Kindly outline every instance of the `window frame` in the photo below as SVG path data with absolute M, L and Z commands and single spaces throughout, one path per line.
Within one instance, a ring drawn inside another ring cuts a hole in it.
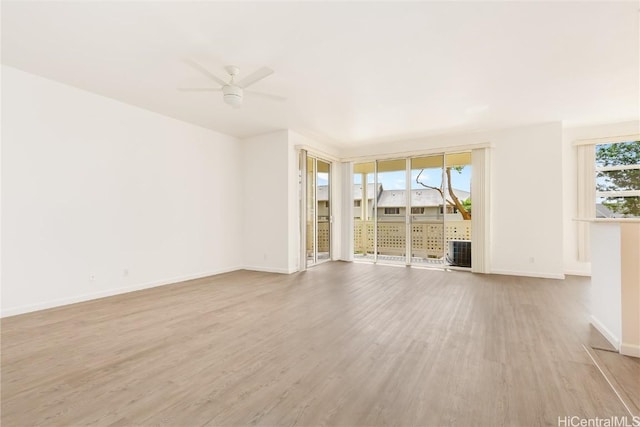
M 632 165 L 626 165 L 610 167 L 598 167 L 596 163 L 596 146 L 606 144 L 615 144 L 636 141 L 640 141 L 640 134 L 633 134 L 599 138 L 578 140 L 573 143 L 577 151 L 577 216 L 580 221 L 577 223 L 578 231 L 577 236 L 578 242 L 578 261 L 585 262 L 590 262 L 590 227 L 588 221 L 596 219 L 596 205 L 598 197 L 617 197 L 614 195 L 623 194 L 619 197 L 627 197 L 640 196 L 640 190 L 630 190 L 611 192 L 597 192 L 596 187 L 596 175 L 599 170 L 620 167 L 620 170 L 640 169 L 640 166 Z

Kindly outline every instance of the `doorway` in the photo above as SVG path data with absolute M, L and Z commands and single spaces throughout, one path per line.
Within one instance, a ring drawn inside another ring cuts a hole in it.
M 310 155 L 304 149 L 301 153 L 301 175 L 303 179 L 303 186 L 304 191 L 302 212 L 304 220 L 303 239 L 304 245 L 303 256 L 305 268 L 327 261 L 331 259 L 331 234 L 332 218 L 331 187 L 332 183 L 331 174 L 331 163 Z
M 378 263 L 429 266 L 471 268 L 471 152 L 445 153 L 397 159 L 389 159 L 353 164 L 354 259 Z

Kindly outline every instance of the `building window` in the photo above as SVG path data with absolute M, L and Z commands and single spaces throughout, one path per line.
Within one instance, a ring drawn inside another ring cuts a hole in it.
M 423 207 L 412 207 L 411 210 L 411 214 L 414 215 L 423 215 L 425 211 L 425 208 Z
M 354 200 L 354 207 L 361 207 L 361 200 Z
M 449 205 L 447 205 L 446 210 L 447 214 L 453 214 L 458 213 L 458 211 L 457 207 Z M 440 206 L 440 214 L 444 214 L 444 210 L 443 206 Z
M 394 207 L 396 208 L 384 208 L 384 214 L 387 215 L 399 215 L 400 213 L 400 208 L 398 207 Z

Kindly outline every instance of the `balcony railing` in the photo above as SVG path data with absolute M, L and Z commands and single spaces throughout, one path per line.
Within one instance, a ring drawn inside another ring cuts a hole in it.
M 329 243 L 330 239 L 329 232 L 329 220 L 318 220 L 318 252 L 329 252 Z M 307 221 L 306 230 L 307 240 L 306 247 L 308 255 L 313 253 L 313 224 L 308 222 Z
M 440 221 L 412 221 L 412 228 L 411 245 L 413 257 L 432 258 L 441 259 L 445 256 L 446 242 L 457 240 L 471 240 L 471 221 L 457 220 L 449 221 L 444 224 Z M 379 221 L 378 226 L 378 253 L 382 255 L 389 255 L 404 256 L 406 251 L 406 230 L 404 221 L 393 222 L 389 221 Z M 354 252 L 362 254 L 374 254 L 374 221 L 354 220 Z
M 425 258 L 442 259 L 445 255 L 446 246 L 448 241 L 471 240 L 471 221 L 459 220 L 449 220 L 444 224 L 440 221 L 412 221 L 412 256 Z M 406 234 L 404 221 L 379 221 L 378 226 L 378 254 L 383 255 L 404 256 L 406 249 Z M 354 254 L 374 254 L 374 221 L 354 220 Z M 329 252 L 329 221 L 318 221 L 318 252 Z M 306 247 L 309 252 L 313 253 L 313 239 L 308 238 Z M 312 236 L 313 230 L 312 224 L 307 223 L 307 236 Z

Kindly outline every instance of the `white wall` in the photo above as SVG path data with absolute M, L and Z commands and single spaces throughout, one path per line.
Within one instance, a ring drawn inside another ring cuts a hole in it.
M 619 349 L 622 328 L 621 301 L 621 257 L 620 223 L 591 223 L 592 242 L 591 247 L 591 255 L 599 260 L 593 266 L 591 285 L 591 317 L 592 323 L 609 341 L 615 348 Z
M 241 149 L 236 139 L 13 69 L 2 66 L 2 75 L 2 315 L 8 315 L 236 269 L 242 265 L 242 191 L 240 170 Z
M 243 264 L 245 269 L 282 273 L 290 273 L 300 270 L 300 217 L 299 154 L 296 147 L 303 144 L 312 150 L 318 143 L 290 130 L 283 130 L 242 140 L 243 154 L 241 167 L 244 183 L 243 197 L 247 206 L 262 206 L 262 210 L 248 209 L 244 212 Z M 332 171 L 332 198 L 334 218 L 340 215 L 338 204 L 340 193 L 340 176 L 339 169 L 336 165 Z M 332 237 L 332 253 L 334 259 L 338 259 L 340 237 L 339 233 L 340 221 L 336 225 L 334 221 Z
M 584 127 L 565 128 L 563 134 L 563 191 L 565 196 L 563 200 L 564 221 L 564 269 L 567 274 L 590 275 L 591 267 L 590 262 L 581 262 L 578 258 L 578 225 L 574 219 L 578 217 L 577 210 L 578 203 L 577 194 L 577 149 L 572 145 L 576 140 L 592 139 L 631 135 L 640 133 L 640 121 L 627 121 L 625 122 L 615 123 Z
M 563 215 L 562 130 L 561 123 L 555 122 L 495 131 L 431 137 L 348 149 L 342 154 L 346 157 L 361 158 L 407 153 L 485 143 L 491 143 L 491 224 L 491 272 L 495 273 L 557 278 L 563 278 Z
M 491 153 L 491 252 L 491 271 L 497 273 L 559 278 L 563 278 L 563 217 L 562 130 L 560 122 L 542 125 L 508 130 L 492 134 L 490 139 L 495 146 Z
M 243 176 L 244 188 L 243 197 L 247 206 L 261 207 L 257 209 L 246 209 L 243 216 L 244 234 L 242 250 L 244 267 L 248 269 L 282 273 L 290 273 L 297 270 L 295 236 L 291 236 L 293 216 L 291 189 L 295 178 L 292 174 L 292 157 L 288 131 L 283 130 L 242 140 L 243 155 L 240 169 Z

